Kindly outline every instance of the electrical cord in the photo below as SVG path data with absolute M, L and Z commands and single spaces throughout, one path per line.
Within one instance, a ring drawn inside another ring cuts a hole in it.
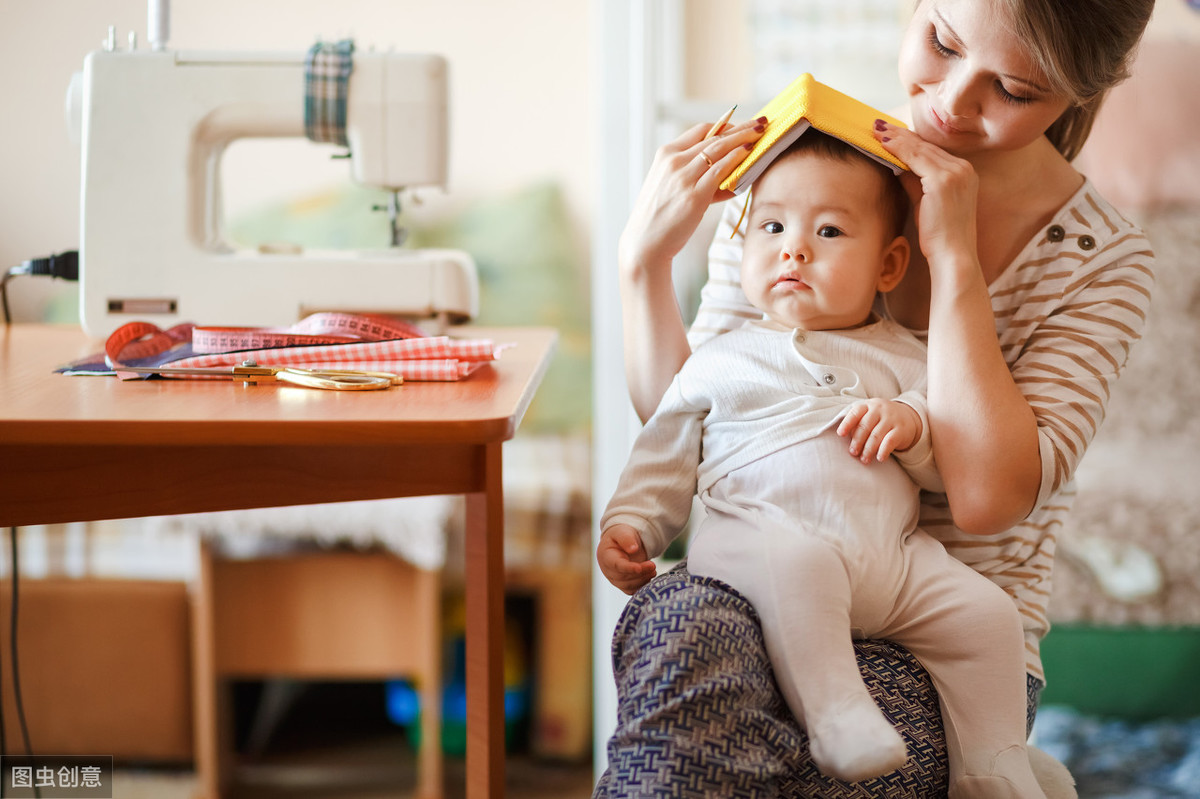
M 19 597 L 19 569 L 18 528 L 13 525 L 10 530 L 11 597 L 10 610 L 10 644 L 12 681 L 19 724 L 26 755 L 33 758 L 33 752 L 24 712 L 19 674 L 18 639 Z M 4 729 L 3 702 L 0 700 L 0 758 L 7 754 Z M 34 784 L 34 796 L 40 798 L 40 786 Z M 0 797 L 3 797 L 3 782 L 0 780 Z
M 34 757 L 25 716 L 19 674 L 18 639 L 19 595 L 19 570 L 18 529 L 14 526 L 10 528 L 11 558 L 10 642 L 12 681 L 18 720 L 26 755 Z M 77 281 L 79 276 L 78 251 L 69 250 L 57 254 L 27 260 L 11 268 L 0 277 L 0 305 L 3 311 L 5 325 L 11 324 L 11 317 L 7 294 L 7 283 L 19 275 L 39 275 L 73 281 Z M 0 760 L 7 754 L 3 700 L 0 696 Z M 34 797 L 41 798 L 40 786 L 34 785 Z M 0 799 L 4 797 L 4 781 L 0 778 Z
M 40 275 L 72 281 L 77 281 L 79 275 L 78 250 L 69 250 L 64 252 L 43 257 L 30 259 L 10 268 L 0 279 L 0 304 L 3 308 L 5 325 L 11 324 L 11 318 L 7 295 L 7 283 L 13 278 L 23 275 Z
M 33 753 L 24 711 L 20 684 L 18 648 L 19 588 L 18 530 L 15 526 L 10 528 L 10 548 L 12 569 L 11 582 L 10 629 L 10 645 L 12 678 L 17 714 L 26 754 L 32 757 Z
M 7 750 L 5 733 L 6 727 L 3 710 L 3 698 L 0 694 L 0 760 L 8 754 Z M 12 594 L 14 601 L 16 596 L 16 584 L 14 580 L 12 590 Z M 3 798 L 3 780 L 0 778 L 0 798 Z M 16 526 L 10 529 L 15 539 Z M 14 561 L 12 569 L 15 576 L 16 569 Z M 0 689 L 3 685 L 3 681 L 0 677 Z M 2 664 L 2 658 L 0 658 L 0 664 Z

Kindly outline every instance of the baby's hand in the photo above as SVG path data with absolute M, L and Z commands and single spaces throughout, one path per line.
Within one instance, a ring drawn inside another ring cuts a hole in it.
M 653 578 L 656 573 L 656 566 L 648 557 L 639 534 L 633 527 L 623 524 L 616 524 L 604 530 L 597 549 L 597 560 L 602 573 L 614 586 L 631 595 Z
M 856 403 L 848 410 L 837 430 L 838 435 L 851 437 L 849 452 L 860 459 L 864 462 L 883 461 L 894 452 L 906 450 L 916 443 L 922 431 L 922 423 L 919 415 L 912 407 L 902 402 L 873 398 Z

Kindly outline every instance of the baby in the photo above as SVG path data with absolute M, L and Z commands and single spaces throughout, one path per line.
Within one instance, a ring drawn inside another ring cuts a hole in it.
M 1024 638 L 1014 604 L 1000 588 L 945 552 L 941 544 L 917 528 L 919 487 L 940 491 L 925 410 L 925 347 L 909 331 L 873 313 L 875 297 L 897 286 L 908 267 L 909 245 L 902 232 L 909 204 L 895 175 L 856 149 L 813 128 L 772 162 L 752 186 L 741 271 L 742 288 L 763 316 L 704 344 L 687 360 L 639 437 L 603 520 L 597 560 L 609 582 L 630 593 L 655 573 L 653 562 L 686 525 L 695 494 L 706 508 L 689 548 L 689 571 L 726 582 L 750 599 L 761 619 L 768 652 L 783 696 L 808 733 L 813 760 L 825 774 L 853 782 L 893 771 L 906 761 L 905 742 L 871 699 L 857 669 L 852 637 L 886 638 L 904 646 L 929 670 L 939 693 L 947 734 L 952 796 L 1044 797 L 1029 767 L 1026 749 Z

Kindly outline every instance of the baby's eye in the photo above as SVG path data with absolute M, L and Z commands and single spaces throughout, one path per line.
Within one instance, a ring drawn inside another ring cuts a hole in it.
M 824 225 L 818 229 L 818 236 L 826 238 L 834 238 L 842 235 L 842 231 L 834 226 L 830 225 Z
M 777 234 L 782 233 L 784 229 L 782 224 L 776 221 L 770 221 L 763 224 L 762 229 L 769 234 Z

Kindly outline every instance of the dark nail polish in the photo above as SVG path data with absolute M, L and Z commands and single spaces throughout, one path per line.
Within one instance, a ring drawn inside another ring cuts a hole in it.
M 765 131 L 765 125 L 759 124 L 753 128 L 754 132 L 761 133 Z
M 891 137 L 882 137 L 881 140 L 881 142 L 889 142 L 891 139 Z
M 760 116 L 756 121 L 757 123 L 765 125 L 768 121 L 768 120 L 765 116 Z
M 881 119 L 876 119 L 874 123 L 874 127 L 876 131 L 883 131 L 887 129 L 887 124 Z
M 747 150 L 747 151 L 752 150 L 754 145 L 751 143 L 747 143 L 742 146 Z

